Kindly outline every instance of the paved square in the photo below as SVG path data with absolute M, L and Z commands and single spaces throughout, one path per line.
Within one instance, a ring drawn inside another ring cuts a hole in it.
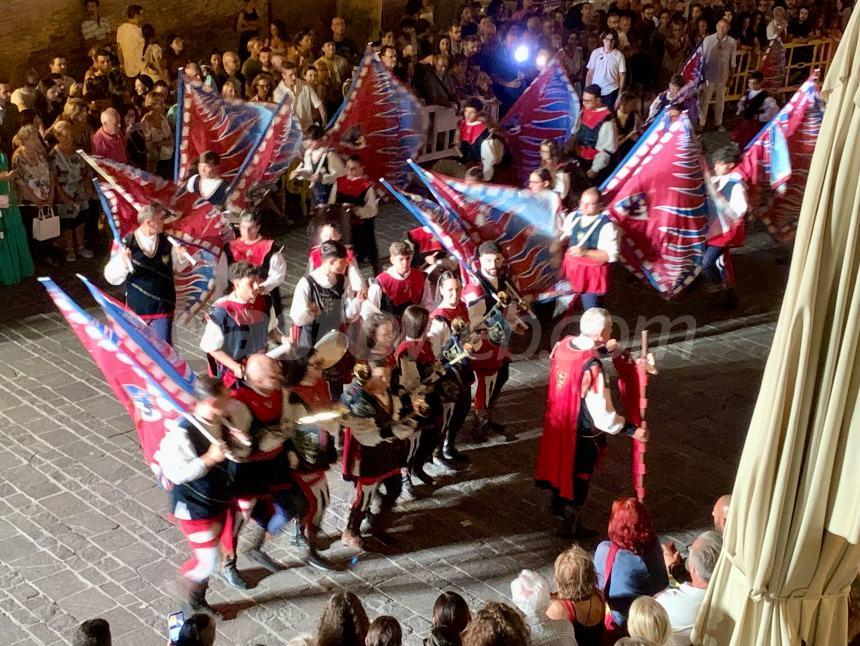
M 115 643 L 143 646 L 165 644 L 167 615 L 178 608 L 176 570 L 188 555 L 181 535 L 165 518 L 166 498 L 144 466 L 130 420 L 99 377 L 99 372 L 33 280 L 23 286 L 0 290 L 0 573 L 0 631 L 7 645 L 66 643 L 78 622 L 97 616 L 110 620 Z M 239 565 L 257 584 L 244 594 L 213 578 L 210 601 L 235 618 L 220 623 L 218 644 L 280 644 L 300 632 L 311 631 L 330 592 L 344 588 L 359 593 L 371 617 L 384 612 L 398 617 L 407 633 L 406 644 L 418 644 L 428 630 L 431 606 L 441 590 L 458 590 L 475 608 L 485 600 L 508 597 L 510 580 L 524 567 L 548 574 L 555 556 L 565 546 L 548 511 L 547 495 L 533 487 L 532 474 L 543 410 L 548 363 L 545 353 L 514 364 L 499 416 L 517 430 L 520 439 L 506 444 L 496 441 L 470 448 L 471 469 L 456 477 L 442 476 L 424 499 L 398 506 L 395 533 L 399 544 L 383 553 L 364 554 L 346 571 L 326 575 L 303 565 L 285 535 L 276 539 L 270 552 L 288 568 L 269 577 L 240 555 Z M 658 314 L 666 317 L 663 328 L 680 331 L 689 312 L 701 336 L 656 348 L 662 373 L 651 382 L 649 418 L 654 437 L 648 448 L 648 502 L 661 532 L 707 525 L 713 499 L 730 489 L 774 329 L 773 319 L 786 269 L 775 262 L 778 253 L 765 250 L 738 259 L 748 277 L 741 293 L 761 294 L 730 321 L 701 309 L 700 296 L 666 304 L 618 271 L 619 286 L 609 305 L 635 329 L 640 314 L 659 328 Z M 593 527 L 604 528 L 611 499 L 631 493 L 629 440 L 612 437 L 608 458 L 595 482 L 587 519 Z M 329 474 L 333 498 L 324 526 L 331 543 L 324 555 L 346 564 L 354 554 L 336 540 L 345 522 L 351 492 L 335 470 Z M 379 222 L 381 248 L 413 223 L 400 211 L 388 208 Z M 303 272 L 304 236 L 294 232 L 285 237 L 292 286 Z M 178 329 L 179 349 L 200 369 L 199 324 Z M 78 269 L 95 278 L 100 266 L 95 262 Z M 91 304 L 77 287 L 70 289 L 83 305 Z M 73 285 L 74 278 L 62 277 L 63 286 Z

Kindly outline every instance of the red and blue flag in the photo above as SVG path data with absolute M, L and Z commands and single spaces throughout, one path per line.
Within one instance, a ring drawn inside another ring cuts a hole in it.
M 780 111 L 745 148 L 737 170 L 746 182 L 751 217 L 761 217 L 774 239 L 780 242 L 791 242 L 795 234 L 807 178 L 815 146 L 823 118 L 823 105 L 814 74 L 794 94 Z
M 423 144 L 422 106 L 412 92 L 400 83 L 383 65 L 374 51 L 368 48 L 345 101 L 330 123 L 325 139 L 345 157 L 357 154 L 370 178 L 386 178 L 393 186 L 404 187 L 408 182 L 407 160 L 419 154 Z
M 775 38 L 770 43 L 761 61 L 759 69 L 762 73 L 764 77 L 761 84 L 761 88 L 773 94 L 781 92 L 786 82 L 786 50 L 781 38 Z
M 193 173 L 192 164 L 205 152 L 210 150 L 220 154 L 219 172 L 226 181 L 231 181 L 269 127 L 274 113 L 270 106 L 263 104 L 226 100 L 217 92 L 204 87 L 201 83 L 189 79 L 183 72 L 179 74 L 176 120 L 176 149 L 174 179 L 177 183 L 184 182 Z
M 601 188 L 608 205 L 608 215 L 622 231 L 620 250 L 623 261 L 637 275 L 650 284 L 666 299 L 672 298 L 686 287 L 700 272 L 709 224 L 708 192 L 705 183 L 703 160 L 688 116 L 683 113 L 672 121 L 666 113 L 652 124 Z
M 392 186 L 388 181 L 383 179 L 381 183 L 421 225 L 427 228 L 436 238 L 448 254 L 455 258 L 461 270 L 461 278 L 463 286 L 476 281 L 479 269 L 476 263 L 477 255 L 477 247 L 456 215 L 444 207 L 429 199 L 410 193 L 401 192 Z
M 84 280 L 86 284 L 108 316 L 107 324 L 101 323 L 86 312 L 49 278 L 39 278 L 48 293 L 72 329 L 103 374 L 104 378 L 133 421 L 145 460 L 160 479 L 160 468 L 155 459 L 155 455 L 165 431 L 165 423 L 179 419 L 193 408 L 195 375 L 173 349 L 154 337 L 143 322 L 114 300 Z
M 553 264 L 551 248 L 560 226 L 560 213 L 554 213 L 542 199 L 528 191 L 506 186 L 487 184 L 469 184 L 423 169 L 410 160 L 410 166 L 430 191 L 436 201 L 449 210 L 469 237 L 474 259 L 478 246 L 485 241 L 494 241 L 499 245 L 506 260 L 512 285 L 518 296 L 540 295 L 554 288 L 558 281 L 557 271 Z M 446 232 L 454 239 L 458 234 L 458 230 L 453 227 Z
M 516 101 L 503 118 L 500 125 L 504 132 L 506 141 L 520 175 L 520 181 L 524 184 L 528 178 L 529 174 L 541 166 L 540 151 L 541 141 L 554 140 L 561 148 L 574 132 L 580 110 L 580 101 L 562 65 L 556 56 L 552 60 Z

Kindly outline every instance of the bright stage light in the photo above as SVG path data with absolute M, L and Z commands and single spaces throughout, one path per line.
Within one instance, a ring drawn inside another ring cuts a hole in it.
M 521 63 L 525 62 L 529 56 L 529 50 L 528 46 L 524 45 L 520 45 L 515 49 L 514 54 L 514 58 L 516 62 Z

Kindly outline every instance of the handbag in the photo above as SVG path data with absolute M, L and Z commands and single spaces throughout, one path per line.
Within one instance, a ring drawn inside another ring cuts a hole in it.
M 616 622 L 609 605 L 609 594 L 612 571 L 619 549 L 618 545 L 612 542 L 606 556 L 604 569 L 605 575 L 605 583 L 602 591 L 604 599 L 605 605 L 604 625 L 605 629 L 601 639 L 602 646 L 608 646 L 613 644 L 620 638 L 626 636 L 626 630 L 622 629 Z
M 40 206 L 37 217 L 33 221 L 33 239 L 37 241 L 47 241 L 59 237 L 60 233 L 60 219 L 51 206 Z

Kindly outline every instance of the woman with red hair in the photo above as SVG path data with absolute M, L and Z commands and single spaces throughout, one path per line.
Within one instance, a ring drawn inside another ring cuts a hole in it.
M 611 613 L 607 617 L 607 627 L 623 630 L 631 603 L 639 596 L 656 594 L 668 586 L 668 579 L 662 556 L 662 551 L 649 514 L 643 505 L 635 498 L 617 499 L 613 504 L 608 529 L 609 540 L 601 542 L 595 550 L 594 562 L 598 577 L 598 586 L 602 589 Z

